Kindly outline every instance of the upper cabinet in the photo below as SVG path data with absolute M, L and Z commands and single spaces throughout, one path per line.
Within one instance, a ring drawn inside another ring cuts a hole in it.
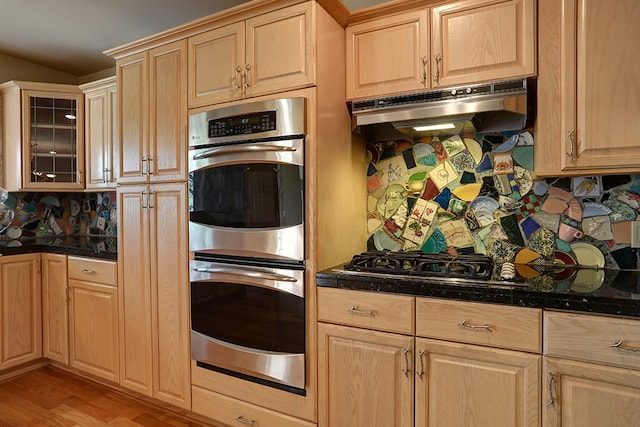
M 428 9 L 414 10 L 371 20 L 364 20 L 349 26 L 346 33 L 347 53 L 347 99 L 353 99 L 388 95 L 489 81 L 502 80 L 536 75 L 536 0 L 463 0 L 447 3 Z
M 539 0 L 539 49 L 538 110 L 536 123 L 535 170 L 538 175 L 569 175 L 637 172 L 640 162 L 640 145 L 636 142 L 640 131 L 640 104 L 638 95 L 640 83 L 640 56 L 630 53 L 636 50 L 634 42 L 640 39 L 640 28 L 636 24 L 640 18 L 640 9 L 636 0 L 621 0 L 614 2 L 603 0 Z
M 84 124 L 83 94 L 77 86 L 12 81 L 0 85 L 2 96 L 2 143 L 3 151 L 2 186 L 11 191 L 35 191 L 84 190 L 84 161 L 83 148 Z
M 419 90 L 426 90 L 430 88 L 429 66 L 429 23 L 427 10 L 419 10 L 352 25 L 346 29 L 346 53 L 347 95 L 348 99 L 372 97 L 380 95 Z
M 112 77 L 81 86 L 79 87 L 85 92 L 85 145 L 86 171 L 85 188 L 92 189 L 115 188 L 117 172 L 118 142 L 117 99 L 116 78 Z
M 295 5 L 260 15 L 189 37 L 188 41 L 189 57 L 188 85 L 189 107 L 200 106 L 309 86 L 315 82 L 314 53 L 314 33 L 312 29 L 312 3 L 308 2 Z
M 441 5 L 431 9 L 432 28 L 432 87 L 454 86 L 475 82 L 501 80 L 535 75 L 536 69 L 536 0 L 462 0 Z
M 186 40 L 180 40 L 145 51 L 126 56 L 116 61 L 116 70 L 118 85 L 119 121 L 119 133 L 120 147 L 118 157 L 119 170 L 117 183 L 142 183 L 186 180 L 186 149 L 187 119 L 186 70 Z

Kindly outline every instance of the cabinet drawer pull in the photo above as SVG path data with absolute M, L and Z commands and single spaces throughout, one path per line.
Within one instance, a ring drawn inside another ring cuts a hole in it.
M 242 424 L 250 426 L 254 426 L 255 424 L 255 420 L 248 420 L 246 419 L 242 416 L 238 416 L 236 419 L 236 421 Z
M 373 310 L 362 311 L 357 308 L 357 306 L 351 306 L 348 310 L 349 313 L 360 316 L 376 317 L 376 312 Z
M 84 268 L 81 271 L 81 273 L 86 274 L 95 274 L 95 271 L 90 269 Z
M 569 140 L 570 148 L 570 152 L 566 153 L 569 157 L 571 161 L 575 161 L 576 160 L 575 153 L 577 151 L 576 142 L 574 139 L 575 132 L 575 128 L 567 133 L 567 136 Z
M 419 351 L 419 357 L 420 365 L 419 369 L 416 373 L 420 379 L 422 379 L 424 375 L 424 356 L 426 352 L 426 350 L 423 350 Z
M 427 78 L 427 73 L 426 68 L 428 61 L 426 56 L 424 56 L 421 58 L 422 68 L 422 72 L 420 81 L 426 88 Z
M 494 331 L 490 325 L 476 325 L 468 324 L 466 319 L 461 321 L 458 324 L 458 326 L 474 330 L 481 330 L 479 329 L 485 330 L 491 333 Z
M 434 81 L 436 85 L 439 85 L 440 77 L 440 64 L 442 60 L 441 54 L 437 54 L 434 59 L 435 63 L 435 72 L 433 76 L 434 77 Z
M 546 403 L 547 407 L 555 405 L 555 401 L 553 393 L 553 381 L 557 381 L 554 376 L 553 373 L 549 373 L 548 386 L 549 399 Z
M 405 361 L 405 367 L 406 368 L 402 369 L 402 373 L 407 377 L 409 376 L 409 357 L 410 349 L 408 348 L 404 348 L 403 351 L 403 353 Z
M 233 87 L 235 90 L 239 90 L 240 88 L 241 77 L 240 75 L 241 71 L 241 67 L 238 65 L 235 69 L 235 78 L 234 80 Z
M 615 343 L 610 346 L 612 348 L 616 348 L 620 350 L 637 353 L 635 352 L 640 352 L 640 348 L 635 348 L 624 345 L 624 341 L 623 340 L 619 340 L 619 341 Z

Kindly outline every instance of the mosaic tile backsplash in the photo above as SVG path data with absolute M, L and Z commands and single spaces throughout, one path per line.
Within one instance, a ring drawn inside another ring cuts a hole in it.
M 117 235 L 117 227 L 116 192 L 103 192 L 101 193 L 5 193 L 6 200 L 0 205 L 0 239 L 5 243 L 16 240 L 47 236 L 95 235 L 112 237 Z
M 423 138 L 418 141 L 369 142 L 366 149 L 370 160 L 368 171 L 368 249 L 397 251 L 404 250 L 420 250 L 427 253 L 476 253 L 490 256 L 499 263 L 510 262 L 527 265 L 532 262 L 586 265 L 616 269 L 638 267 L 636 250 L 630 248 L 631 226 L 640 211 L 640 175 L 586 176 L 570 178 L 538 179 L 533 168 L 534 136 L 528 131 L 517 133 Z

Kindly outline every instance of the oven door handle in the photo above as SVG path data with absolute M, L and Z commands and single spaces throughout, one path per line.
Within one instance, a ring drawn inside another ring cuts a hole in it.
M 279 151 L 286 152 L 294 152 L 298 150 L 294 147 L 283 146 L 268 144 L 263 144 L 257 145 L 232 146 L 220 148 L 214 148 L 197 154 L 193 156 L 192 160 L 198 160 L 229 154 L 253 152 L 275 152 Z
M 276 282 L 287 282 L 293 284 L 298 282 L 298 279 L 294 277 L 277 273 L 265 272 L 253 270 L 238 269 L 225 267 L 194 267 L 193 270 L 200 273 L 224 274 Z M 283 286 L 261 285 L 257 283 L 254 285 L 278 290 L 290 293 L 303 298 L 303 290 L 297 286 Z

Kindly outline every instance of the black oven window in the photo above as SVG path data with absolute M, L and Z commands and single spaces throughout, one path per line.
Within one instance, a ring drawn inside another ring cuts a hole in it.
M 254 286 L 217 282 L 204 282 L 202 283 L 191 283 L 191 303 L 192 329 L 205 335 L 229 343 L 261 350 L 297 354 L 305 352 L 305 310 L 303 298 L 283 292 Z
M 190 196 L 190 220 L 197 223 L 215 226 L 238 228 L 267 228 L 295 226 L 303 223 L 304 190 L 303 167 L 289 164 L 261 163 L 250 163 L 218 166 L 198 170 L 189 174 Z

